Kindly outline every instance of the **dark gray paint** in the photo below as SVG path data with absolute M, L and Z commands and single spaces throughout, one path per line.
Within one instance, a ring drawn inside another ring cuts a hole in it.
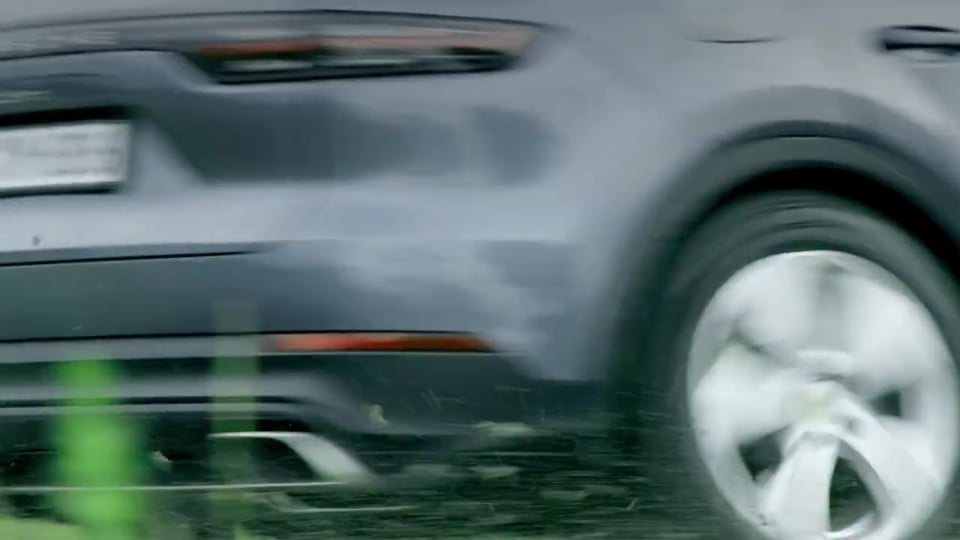
M 864 133 L 947 178 L 939 193 L 957 194 L 956 112 L 947 99 L 956 66 L 928 75 L 874 50 L 869 37 L 876 27 L 920 20 L 906 11 L 869 9 L 864 2 L 839 2 L 843 7 L 791 8 L 788 25 L 774 37 L 745 32 L 741 43 L 719 44 L 699 40 L 658 0 L 573 1 L 329 0 L 322 2 L 111 2 L 16 2 L 2 8 L 5 25 L 68 18 L 68 11 L 136 14 L 307 8 L 402 11 L 523 20 L 547 24 L 546 36 L 526 63 L 511 71 L 484 74 L 331 81 L 227 87 L 213 85 L 183 61 L 162 53 L 134 52 L 7 62 L 0 68 L 0 81 L 43 76 L 83 75 L 98 91 L 51 85 L 67 103 L 131 105 L 139 111 L 132 181 L 117 194 L 0 199 L 0 340 L 207 333 L 214 331 L 216 306 L 232 301 L 254 305 L 263 330 L 442 330 L 478 332 L 517 356 L 521 371 L 543 380 L 591 380 L 604 375 L 602 350 L 621 286 L 630 277 L 625 260 L 654 266 L 659 250 L 672 239 L 662 227 L 694 212 L 698 201 L 682 202 L 674 196 L 703 175 L 689 169 L 723 145 L 761 129 L 768 135 L 793 135 L 797 125 L 817 126 L 813 134 Z M 233 255 L 190 258 L 64 263 L 66 259 L 193 254 L 203 251 Z

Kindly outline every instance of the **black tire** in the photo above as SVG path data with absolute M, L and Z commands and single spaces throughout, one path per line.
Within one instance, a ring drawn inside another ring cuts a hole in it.
M 640 500 L 661 510 L 666 522 L 680 523 L 698 538 L 759 538 L 759 534 L 720 497 L 696 451 L 686 401 L 686 364 L 694 327 L 713 294 L 738 270 L 761 257 L 798 250 L 827 249 L 851 253 L 878 264 L 899 278 L 924 303 L 941 328 L 954 358 L 960 358 L 960 334 L 952 330 L 960 327 L 960 297 L 953 277 L 924 245 L 887 220 L 859 204 L 816 192 L 777 192 L 752 196 L 724 207 L 706 220 L 684 241 L 666 274 L 659 299 L 653 305 L 657 317 L 643 334 L 646 343 L 631 343 L 637 354 L 628 354 L 618 377 L 632 387 L 634 409 L 626 413 L 635 435 L 631 445 L 644 481 Z M 947 498 L 915 538 L 940 538 L 952 512 L 957 480 L 955 472 Z M 651 528 L 632 537 L 657 537 L 661 532 Z M 645 516 L 634 523 L 653 523 Z

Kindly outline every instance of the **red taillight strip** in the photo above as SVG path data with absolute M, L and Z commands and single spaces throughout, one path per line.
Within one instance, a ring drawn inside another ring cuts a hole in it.
M 251 56 L 315 52 L 318 48 L 318 40 L 311 38 L 303 38 L 305 39 L 250 42 L 228 43 L 202 46 L 194 50 L 194 54 L 205 56 Z
M 478 337 L 462 334 L 404 333 L 314 333 L 310 334 L 289 334 L 269 336 L 267 347 L 270 352 L 306 353 L 313 352 L 457 352 L 488 353 L 495 351 L 490 345 Z
M 162 51 L 185 55 L 204 72 L 219 83 L 252 83 L 363 76 L 469 72 L 507 69 L 523 57 L 545 29 L 530 23 L 448 17 L 327 11 L 270 12 L 93 21 L 61 26 L 45 26 L 0 30 L 0 60 L 55 55 L 138 50 Z
M 203 56 L 250 56 L 303 53 L 325 51 L 418 50 L 455 49 L 459 48 L 472 49 L 488 49 L 503 53 L 507 52 L 516 53 L 528 45 L 535 35 L 531 28 L 510 28 L 485 31 L 459 32 L 436 29 L 423 29 L 422 35 L 413 35 L 393 36 L 389 35 L 354 37 L 323 37 L 281 40 L 240 42 L 202 45 L 192 50 L 192 54 Z

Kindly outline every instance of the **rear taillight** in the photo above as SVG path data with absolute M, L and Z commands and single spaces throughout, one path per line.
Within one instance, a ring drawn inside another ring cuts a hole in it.
M 67 27 L 44 27 L 0 32 L 0 59 L 118 50 L 158 50 L 182 53 L 218 82 L 233 83 L 319 78 L 492 70 L 506 68 L 520 58 L 537 36 L 535 27 L 516 23 L 468 19 L 372 14 L 314 12 L 297 13 L 180 17 L 89 23 Z
M 265 343 L 267 352 L 294 353 L 348 352 L 448 352 L 471 353 L 491 353 L 495 350 L 486 342 L 479 337 L 467 334 L 421 333 L 316 333 L 314 334 L 293 334 L 270 336 Z

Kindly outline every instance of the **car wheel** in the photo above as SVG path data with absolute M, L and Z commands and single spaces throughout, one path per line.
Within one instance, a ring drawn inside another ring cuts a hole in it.
M 684 242 L 671 268 L 657 313 L 652 350 L 647 349 L 637 369 L 641 395 L 662 397 L 640 401 L 641 417 L 666 418 L 681 430 L 657 428 L 643 433 L 647 459 L 677 508 L 689 510 L 689 520 L 702 523 L 719 537 L 878 540 L 927 537 L 945 523 L 955 482 L 960 440 L 960 382 L 958 376 L 960 309 L 955 282 L 943 266 L 919 241 L 865 207 L 820 193 L 766 193 L 726 206 L 706 221 Z

